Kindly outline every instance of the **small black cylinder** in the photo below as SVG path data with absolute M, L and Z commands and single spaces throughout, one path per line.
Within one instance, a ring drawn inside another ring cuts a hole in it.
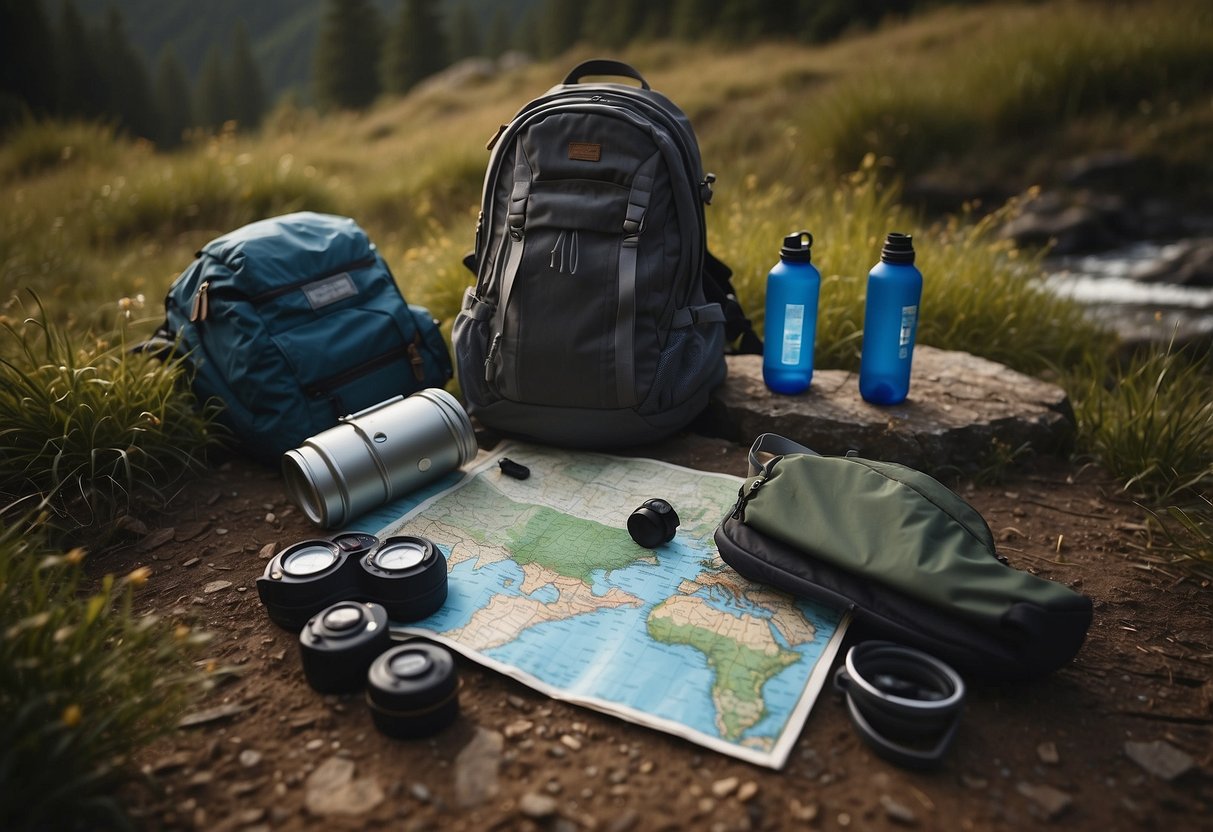
M 646 548 L 654 548 L 672 540 L 680 521 L 676 512 L 668 502 L 662 499 L 651 499 L 646 501 L 629 516 L 627 523 L 628 532 L 636 543 Z
M 451 653 L 438 645 L 417 641 L 396 646 L 379 656 L 371 665 L 367 673 L 367 699 L 375 726 L 387 736 L 402 739 L 425 737 L 439 732 L 451 724 L 459 714 L 457 671 Z
M 320 693 L 343 693 L 357 690 L 364 685 L 368 668 L 377 657 L 391 646 L 391 637 L 386 610 L 380 604 L 349 601 L 341 601 L 323 610 L 309 620 L 300 633 L 300 652 L 304 673 L 311 687 Z

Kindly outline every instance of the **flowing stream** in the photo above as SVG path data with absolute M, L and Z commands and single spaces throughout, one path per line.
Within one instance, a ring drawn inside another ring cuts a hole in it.
M 1094 254 L 1053 258 L 1045 261 L 1045 285 L 1057 294 L 1071 298 L 1085 305 L 1091 317 L 1117 331 L 1129 343 L 1151 342 L 1166 343 L 1174 336 L 1178 343 L 1213 339 L 1213 288 L 1188 286 L 1162 282 L 1144 282 L 1134 278 L 1171 259 L 1185 243 L 1137 242 L 1124 247 Z

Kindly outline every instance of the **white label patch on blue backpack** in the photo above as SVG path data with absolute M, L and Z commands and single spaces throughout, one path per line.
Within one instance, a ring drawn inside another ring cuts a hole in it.
M 358 294 L 358 290 L 349 274 L 345 272 L 301 287 L 312 308 L 316 310 Z

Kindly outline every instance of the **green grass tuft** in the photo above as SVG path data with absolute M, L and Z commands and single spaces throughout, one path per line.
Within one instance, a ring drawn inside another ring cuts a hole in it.
M 1126 489 L 1143 495 L 1157 504 L 1213 487 L 1213 403 L 1208 394 L 1213 381 L 1213 367 L 1208 356 L 1193 358 L 1169 347 L 1156 349 L 1114 367 L 1110 374 L 1094 358 L 1072 372 L 1069 386 L 1075 406 L 1082 449 L 1096 456 L 1102 464 L 1125 482 Z
M 78 336 L 46 321 L 44 315 L 18 323 L 4 320 L 0 332 L 12 350 L 11 357 L 0 358 L 0 505 L 24 512 L 33 504 L 43 504 L 52 512 L 55 526 L 68 535 L 85 528 L 94 539 L 103 537 L 108 526 L 140 501 L 166 502 L 169 487 L 200 467 L 211 439 L 208 430 L 213 413 L 195 410 L 193 398 L 181 386 L 184 365 L 130 353 L 120 334 L 115 342 Z
M 90 242 L 95 245 L 123 244 L 148 238 L 163 238 L 200 228 L 229 230 L 259 219 L 300 210 L 341 213 L 339 201 L 314 168 L 300 168 L 286 161 L 234 150 L 221 136 L 202 153 L 150 162 L 129 173 L 122 173 L 96 187 L 88 196 L 82 220 Z
M 111 167 L 123 156 L 130 152 L 130 145 L 117 137 L 114 127 L 110 124 L 78 122 L 28 121 L 19 128 L 6 135 L 0 146 L 0 182 L 19 180 L 53 169 L 62 169 L 92 165 Z
M 136 590 L 151 578 L 145 567 L 119 578 L 108 575 L 98 582 L 85 579 L 82 549 L 58 555 L 45 545 L 39 525 L 26 516 L 7 526 L 0 522 L 0 714 L 0 814 L 8 830 L 123 828 L 131 825 L 118 794 L 118 788 L 141 779 L 131 760 L 133 752 L 171 728 L 200 689 L 201 676 L 191 665 L 191 655 L 206 638 L 183 623 L 175 624 L 135 612 Z

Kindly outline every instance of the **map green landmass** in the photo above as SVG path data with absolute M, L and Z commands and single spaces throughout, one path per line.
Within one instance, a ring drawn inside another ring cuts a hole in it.
M 593 583 L 592 574 L 597 571 L 609 572 L 626 567 L 651 556 L 649 552 L 638 547 L 628 538 L 620 540 L 619 530 L 594 521 L 579 518 L 540 505 L 530 514 L 521 528 L 510 530 L 508 546 L 516 562 L 523 566 L 533 563 L 543 566 L 560 575 L 578 580 L 588 585 Z
M 766 712 L 763 687 L 777 674 L 801 659 L 800 654 L 779 648 L 764 620 L 751 616 L 735 616 L 714 609 L 700 598 L 693 596 L 676 596 L 655 607 L 649 615 L 647 626 L 650 637 L 662 643 L 686 645 L 704 654 L 708 665 L 715 674 L 711 694 L 717 709 L 717 724 L 723 737 L 730 740 L 740 739 L 743 733 L 762 719 Z M 766 638 L 761 637 L 765 627 Z
M 431 637 L 544 692 L 682 736 L 709 747 L 762 765 L 781 766 L 789 751 L 841 639 L 838 613 L 809 606 L 744 579 L 724 565 L 712 541 L 715 526 L 734 502 L 741 479 L 686 469 L 655 461 L 511 444 L 483 458 L 465 478 L 440 488 L 405 509 L 390 509 L 374 528 L 380 536 L 418 534 L 430 539 L 445 552 L 449 573 L 449 594 L 442 608 L 426 620 L 392 627 L 396 635 Z M 625 529 L 630 509 L 655 493 L 677 506 L 682 521 L 673 540 L 651 551 L 636 544 Z M 532 477 L 520 481 L 501 475 L 495 460 L 507 452 L 532 470 Z

